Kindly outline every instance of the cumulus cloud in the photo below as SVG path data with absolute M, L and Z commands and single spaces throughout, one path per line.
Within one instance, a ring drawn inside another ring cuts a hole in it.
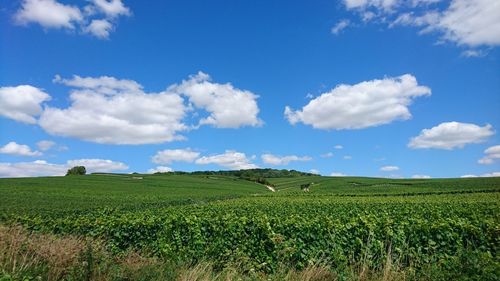
M 308 161 L 312 160 L 312 158 L 308 156 L 304 156 L 300 157 L 295 155 L 283 156 L 278 156 L 271 154 L 262 154 L 261 157 L 262 161 L 267 164 L 272 165 L 288 165 L 290 162 L 295 161 Z
M 0 177 L 26 177 L 49 176 L 60 176 L 65 175 L 66 171 L 70 168 L 77 165 L 84 165 L 88 173 L 97 172 L 110 172 L 128 169 L 128 166 L 123 163 L 100 159 L 80 159 L 78 160 L 70 160 L 65 164 L 55 164 L 42 160 L 38 160 L 31 162 L 5 163 L 0 163 Z
M 500 172 L 493 172 L 491 173 L 487 173 L 477 176 L 479 175 L 470 174 L 462 175 L 461 178 L 467 178 L 484 177 L 500 177 Z
M 84 32 L 91 34 L 99 38 L 103 39 L 108 38 L 111 32 L 113 31 L 114 27 L 111 22 L 105 19 L 95 19 L 91 21 L 91 22 L 88 26 L 84 27 Z
M 500 2 L 487 0 L 453 0 L 448 8 L 444 11 L 440 13 L 436 22 L 429 22 L 428 29 L 435 30 L 443 33 L 443 38 L 461 45 L 475 47 L 483 45 L 490 46 L 496 46 L 500 45 Z
M 23 123 L 34 124 L 37 122 L 36 118 L 42 111 L 41 103 L 42 103 L 51 99 L 49 95 L 40 89 L 29 85 L 19 85 L 21 86 L 9 87 L 0 87 L 0 115 Z
M 40 117 L 39 124 L 45 131 L 53 135 L 73 137 L 92 142 L 114 144 L 138 144 L 159 143 L 181 139 L 183 138 L 177 133 L 189 129 L 182 121 L 185 116 L 187 109 L 182 98 L 176 94 L 166 92 L 154 93 L 145 93 L 140 85 L 134 81 L 128 80 L 119 80 L 113 77 L 85 78 L 75 76 L 71 79 L 63 79 L 56 77 L 55 81 L 71 86 L 76 87 L 70 94 L 71 105 L 64 109 L 49 107 L 45 109 Z
M 401 76 L 393 78 L 386 78 L 362 82 L 354 85 L 348 85 L 342 84 L 312 100 L 300 110 L 294 111 L 288 105 L 285 109 L 285 116 L 292 125 L 301 122 L 319 129 L 359 129 L 381 125 L 390 123 L 395 120 L 406 120 L 411 118 L 411 114 L 408 107 L 412 102 L 414 98 L 431 94 L 431 90 L 427 87 L 418 85 L 416 78 L 410 74 L 406 74 Z
M 334 148 L 337 149 L 343 149 L 343 146 L 341 145 L 335 145 Z
M 35 23 L 39 24 L 45 28 L 62 28 L 75 29 L 75 23 L 83 22 L 83 16 L 79 8 L 74 6 L 62 4 L 54 0 L 24 0 L 20 9 L 16 13 L 14 17 L 17 23 L 24 25 L 31 23 Z
M 331 32 L 336 35 L 340 33 L 343 30 L 349 26 L 350 22 L 348 19 L 342 19 L 344 20 L 340 20 L 336 25 L 332 27 Z
M 155 163 L 160 164 L 169 164 L 173 162 L 192 162 L 199 157 L 200 153 L 192 150 L 189 148 L 185 149 L 176 149 L 168 150 L 170 149 L 159 151 L 152 157 L 152 161 Z
M 347 160 L 351 160 L 352 158 L 352 156 L 348 155 L 342 157 L 344 158 L 342 159 Z
M 395 0 L 344 0 L 346 9 L 354 11 L 359 14 L 363 21 L 366 21 L 366 14 L 371 14 L 369 20 L 376 20 L 380 23 L 388 23 L 390 27 L 399 26 L 414 26 L 420 28 L 420 34 L 431 33 L 436 33 L 440 35 L 442 41 L 448 41 L 460 45 L 469 47 L 494 46 L 500 46 L 500 2 L 487 0 L 451 0 L 448 5 L 432 5 L 439 2 L 438 0 L 413 1 Z M 480 53 L 476 52 L 469 52 L 465 55 L 470 55 L 475 56 Z
M 40 149 L 42 151 L 46 151 L 50 149 L 56 145 L 56 143 L 52 141 L 47 140 L 43 140 L 36 143 L 36 144 L 39 150 Z
M 387 172 L 391 171 L 395 171 L 399 170 L 399 167 L 397 166 L 384 166 L 379 169 L 382 171 Z
M 236 128 L 247 125 L 258 125 L 261 121 L 257 118 L 258 108 L 255 100 L 256 96 L 247 91 L 236 89 L 230 84 L 219 84 L 210 82 L 208 75 L 201 72 L 178 85 L 170 86 L 167 90 L 157 93 L 146 93 L 141 85 L 135 81 L 106 76 L 96 77 L 81 77 L 76 75 L 69 79 L 64 79 L 57 75 L 53 81 L 74 88 L 70 93 L 70 106 L 64 109 L 51 107 L 47 107 L 40 117 L 39 125 L 50 134 L 77 138 L 98 143 L 121 144 L 140 144 L 159 143 L 183 139 L 178 133 L 199 127 L 184 124 L 184 120 L 188 112 L 195 111 L 189 103 L 193 103 L 196 107 L 210 112 L 210 116 L 200 120 L 199 124 L 211 124 L 218 128 Z
M 128 166 L 122 162 L 118 162 L 110 160 L 98 159 L 80 159 L 76 160 L 71 160 L 67 161 L 67 167 L 81 166 L 85 166 L 88 173 L 99 172 L 105 172 L 105 173 L 109 172 L 127 170 Z
M 347 176 L 346 174 L 338 172 L 333 172 L 329 175 L 332 177 L 343 177 Z
M 212 124 L 218 128 L 236 128 L 247 125 L 258 125 L 262 121 L 256 117 L 259 110 L 255 100 L 256 96 L 247 91 L 236 89 L 230 84 L 218 84 L 209 81 L 208 75 L 201 73 L 178 85 L 173 85 L 166 90 L 156 93 L 146 93 L 140 84 L 135 81 L 107 76 L 95 77 L 81 77 L 76 75 L 66 80 L 56 75 L 52 82 L 62 84 L 72 88 L 69 95 L 70 105 L 66 108 L 46 107 L 42 110 L 41 104 L 45 101 L 50 100 L 50 96 L 37 88 L 27 85 L 0 88 L 0 114 L 6 117 L 32 124 L 38 123 L 47 133 L 58 136 L 73 137 L 91 142 L 113 144 L 143 144 L 160 143 L 184 139 L 179 133 L 199 127 L 183 123 L 188 113 L 192 113 L 192 117 L 198 116 L 198 112 L 192 107 L 191 102 L 198 108 L 211 112 L 209 116 L 200 120 L 199 124 Z M 40 114 L 39 120 L 35 119 Z
M 188 80 L 183 81 L 180 85 L 173 85 L 168 90 L 188 97 L 190 102 L 196 107 L 206 110 L 209 114 L 209 116 L 200 120 L 198 125 L 211 125 L 218 128 L 238 128 L 242 126 L 258 126 L 263 123 L 258 117 L 259 109 L 256 101 L 258 96 L 249 91 L 237 89 L 229 83 L 221 84 L 211 82 L 210 76 L 200 71 L 197 75 L 190 76 Z
M 494 172 L 490 173 L 482 174 L 481 177 L 500 177 L 500 172 Z
M 172 168 L 165 166 L 157 166 L 156 168 L 150 169 L 148 171 L 149 174 L 160 173 L 165 173 L 174 171 L 172 169 Z
M 42 153 L 38 151 L 34 151 L 27 145 L 18 144 L 15 142 L 9 142 L 9 143 L 0 148 L 0 153 L 5 154 L 7 154 L 19 156 L 33 156 L 31 157 L 43 155 L 42 154 Z
M 53 82 L 76 88 L 91 90 L 98 93 L 108 95 L 113 95 L 125 92 L 141 92 L 143 87 L 135 81 L 126 79 L 118 79 L 114 77 L 107 76 L 93 77 L 81 77 L 77 75 L 73 75 L 71 79 L 65 79 L 56 74 Z
M 66 165 L 52 164 L 42 160 L 39 160 L 31 162 L 9 163 L 0 163 L 0 177 L 25 177 L 48 176 L 61 176 L 65 174 L 68 169 Z
M 103 12 L 105 14 L 110 17 L 116 17 L 121 15 L 126 16 L 132 15 L 131 14 L 131 12 L 129 8 L 125 6 L 121 0 L 91 0 L 91 1 L 99 11 Z
M 490 147 L 484 151 L 485 156 L 477 161 L 480 164 L 492 164 L 499 159 L 500 159 L 500 145 L 498 145 Z
M 423 129 L 419 135 L 411 139 L 408 145 L 408 147 L 415 149 L 430 148 L 450 150 L 457 148 L 463 148 L 466 144 L 481 143 L 494 134 L 492 126 L 488 124 L 483 127 L 474 124 L 454 122 L 444 122 L 430 129 Z
M 114 30 L 118 16 L 130 16 L 131 12 L 129 8 L 125 6 L 121 0 L 92 0 L 90 5 L 85 6 L 82 11 L 79 7 L 71 5 L 66 5 L 54 0 L 23 0 L 20 8 L 14 15 L 15 22 L 21 25 L 26 25 L 29 23 L 36 23 L 47 29 L 52 28 L 75 30 L 78 26 L 83 33 L 87 33 L 101 39 L 109 37 L 110 32 Z
M 365 10 L 369 8 L 374 8 L 389 11 L 398 3 L 398 0 L 345 0 L 343 1 L 347 9 L 352 9 Z
M 425 175 L 415 174 L 417 175 L 413 175 L 412 178 L 415 179 L 430 179 L 431 177 L 432 176 Z
M 195 163 L 200 165 L 211 164 L 215 164 L 226 168 L 239 170 L 240 169 L 253 169 L 259 167 L 251 162 L 244 153 L 239 152 L 232 150 L 226 150 L 224 154 L 221 154 L 209 156 L 204 156 L 196 160 Z

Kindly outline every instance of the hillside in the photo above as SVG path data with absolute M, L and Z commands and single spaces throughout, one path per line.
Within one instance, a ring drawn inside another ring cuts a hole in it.
M 32 213 L 58 211 L 78 211 L 108 208 L 153 208 L 173 205 L 199 203 L 212 200 L 233 198 L 268 192 L 266 188 L 253 182 L 225 176 L 182 175 L 172 174 L 138 175 L 118 174 L 95 174 L 83 176 L 23 178 L 0 179 L 0 214 L 11 212 L 28 212 Z

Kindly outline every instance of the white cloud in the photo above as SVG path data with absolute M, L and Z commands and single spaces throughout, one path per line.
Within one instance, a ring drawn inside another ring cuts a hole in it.
M 91 0 L 92 4 L 84 7 L 83 12 L 79 7 L 63 4 L 55 0 L 24 0 L 21 7 L 16 13 L 14 18 L 17 23 L 23 25 L 30 23 L 35 23 L 39 24 L 45 28 L 64 28 L 73 30 L 78 26 L 83 33 L 87 33 L 99 38 L 104 39 L 109 37 L 110 32 L 114 30 L 118 16 L 129 16 L 132 14 L 129 8 L 124 5 L 121 0 Z M 98 13 L 104 14 L 104 18 L 94 18 Z
M 112 32 L 114 28 L 114 27 L 111 22 L 105 19 L 93 19 L 90 24 L 84 28 L 84 32 L 91 34 L 99 38 L 104 39 L 109 38 L 110 32 Z
M 412 178 L 415 179 L 430 179 L 431 177 L 432 176 L 425 175 L 415 174 L 417 175 L 413 175 Z
M 370 21 L 376 17 L 376 14 L 373 12 L 369 11 L 365 11 L 361 13 L 361 17 L 363 21 L 364 23 L 365 21 L 365 23 Z
M 343 149 L 343 146 L 341 145 L 335 145 L 334 148 L 337 149 Z
M 440 34 L 442 40 L 450 41 L 459 45 L 471 47 L 492 46 L 500 46 L 500 2 L 488 0 L 451 0 L 448 5 L 431 5 L 441 1 L 435 0 L 414 1 L 392 0 L 344 0 L 345 5 L 348 10 L 353 10 L 360 14 L 361 19 L 366 22 L 366 14 L 370 13 L 369 21 L 376 17 L 379 23 L 388 23 L 390 28 L 399 25 L 413 26 L 421 28 L 420 34 L 429 33 L 434 32 Z M 478 56 L 478 51 L 465 53 L 466 56 Z
M 412 102 L 414 98 L 431 94 L 431 90 L 427 87 L 418 85 L 416 78 L 410 74 L 406 74 L 401 76 L 393 78 L 387 78 L 362 82 L 354 85 L 347 85 L 343 84 L 336 87 L 332 90 L 312 100 L 300 110 L 294 111 L 287 106 L 285 109 L 285 116 L 292 125 L 301 122 L 319 129 L 359 129 L 381 125 L 390 123 L 395 120 L 406 120 L 411 118 L 411 114 L 408 107 Z
M 80 159 L 76 160 L 71 160 L 67 161 L 67 167 L 81 166 L 85 166 L 87 173 L 100 172 L 105 172 L 105 173 L 109 172 L 127 170 L 129 167 L 125 164 L 121 162 L 116 162 L 111 160 L 97 159 Z
M 490 147 L 484 151 L 485 155 L 484 157 L 478 160 L 478 163 L 481 164 L 492 164 L 499 159 L 500 159 L 500 145 L 498 145 Z
M 330 152 L 320 155 L 322 158 L 330 158 L 334 157 L 334 154 L 331 152 Z
M 211 82 L 209 75 L 199 71 L 198 75 L 190 76 L 190 79 L 184 81 L 179 85 L 174 85 L 167 90 L 187 96 L 189 100 L 195 107 L 204 109 L 211 114 L 207 117 L 199 120 L 199 125 L 204 125 L 208 124 L 218 128 L 238 128 L 242 126 L 258 126 L 263 123 L 258 117 L 259 109 L 256 100 L 258 96 L 249 91 L 234 88 L 230 83 L 220 84 Z
M 330 176 L 335 177 L 343 177 L 347 176 L 346 174 L 338 172 L 332 172 L 330 175 Z
M 399 167 L 397 166 L 384 166 L 380 168 L 381 171 L 385 171 L 386 172 L 391 171 L 395 171 L 399 170 Z
M 0 163 L 0 177 L 26 177 L 49 176 L 61 176 L 65 174 L 68 168 L 66 165 L 52 164 L 42 160 L 39 160 L 31 162 L 9 163 Z
M 466 57 L 476 57 L 478 58 L 483 57 L 487 55 L 487 52 L 483 50 L 466 50 L 461 53 L 461 56 Z
M 157 166 L 156 168 L 150 169 L 148 171 L 149 174 L 160 173 L 165 173 L 174 171 L 172 169 L 172 168 L 165 166 Z
M 233 150 L 226 150 L 224 154 L 221 154 L 209 156 L 204 156 L 200 158 L 195 161 L 196 164 L 215 164 L 226 168 L 233 169 L 251 169 L 258 168 L 258 166 L 250 162 L 245 153 L 238 152 Z
M 496 46 L 500 45 L 500 2 L 488 0 L 453 0 L 447 10 L 441 14 L 439 22 L 435 25 L 430 26 L 444 33 L 444 38 L 460 45 L 475 46 L 487 45 L 488 46 Z
M 108 76 L 92 77 L 81 77 L 77 75 L 73 75 L 72 79 L 63 79 L 57 74 L 53 80 L 54 83 L 58 83 L 77 88 L 80 88 L 94 91 L 98 93 L 108 95 L 112 95 L 119 94 L 124 92 L 131 93 L 138 92 L 142 92 L 142 86 L 138 83 L 136 81 L 124 79 L 119 79 L 112 77 Z
M 428 148 L 442 149 L 451 150 L 455 148 L 463 148 L 466 144 L 479 143 L 484 141 L 494 133 L 492 126 L 488 124 L 483 127 L 474 124 L 454 122 L 444 122 L 430 129 L 423 129 L 419 135 L 411 139 L 408 145 L 408 147 L 415 149 Z
M 26 177 L 49 176 L 60 176 L 65 175 L 67 170 L 72 167 L 78 165 L 83 165 L 86 167 L 87 173 L 98 172 L 110 172 L 129 169 L 124 163 L 111 161 L 112 160 L 94 159 L 80 159 L 78 160 L 70 160 L 65 164 L 53 164 L 43 160 L 38 160 L 31 162 L 7 163 L 0 163 L 0 177 Z
M 312 160 L 312 158 L 308 156 L 304 156 L 300 157 L 295 155 L 283 156 L 278 156 L 271 154 L 262 154 L 261 157 L 262 161 L 267 164 L 272 165 L 288 165 L 290 162 L 295 161 L 308 161 Z
M 134 81 L 128 80 L 119 80 L 113 77 L 85 78 L 76 76 L 68 80 L 56 77 L 55 81 L 78 88 L 70 93 L 71 105 L 65 109 L 47 107 L 40 117 L 39 123 L 42 128 L 50 134 L 69 137 L 74 137 L 84 140 L 98 143 L 119 144 L 140 144 L 159 143 L 181 139 L 177 133 L 189 129 L 182 121 L 186 114 L 187 109 L 182 98 L 176 94 L 166 92 L 154 93 L 144 93 L 140 85 Z
M 351 160 L 352 158 L 352 156 L 348 155 L 342 157 L 344 158 L 342 159 L 347 160 Z
M 320 175 L 321 174 L 319 170 L 315 169 L 310 169 L 309 172 L 313 174 Z
M 491 173 L 486 173 L 479 176 L 473 174 L 469 174 L 461 176 L 461 178 L 467 178 L 484 177 L 500 177 L 500 172 L 493 172 Z
M 331 28 L 331 32 L 336 35 L 340 33 L 343 30 L 349 26 L 350 22 L 349 20 L 345 19 L 341 20 L 335 25 L 335 26 Z
M 24 123 L 33 124 L 37 123 L 36 118 L 42 111 L 41 103 L 42 103 L 51 99 L 49 95 L 38 88 L 28 85 L 19 85 L 21 86 L 9 87 L 0 87 L 0 115 Z
M 42 151 L 46 151 L 52 148 L 52 147 L 56 145 L 56 143 L 52 141 L 47 140 L 43 140 L 36 143 L 36 144 L 39 150 L 40 149 Z
M 97 9 L 104 13 L 109 17 L 115 17 L 120 15 L 127 16 L 131 15 L 131 13 L 130 9 L 123 4 L 121 0 L 92 0 L 90 1 L 94 4 Z
M 195 151 L 193 151 L 189 148 L 185 149 L 178 149 L 158 151 L 152 158 L 152 162 L 159 164 L 169 164 L 173 162 L 192 162 L 199 157 L 200 153 Z
M 343 2 L 347 9 L 365 10 L 371 8 L 379 9 L 381 10 L 390 11 L 397 5 L 399 1 L 397 0 L 344 0 Z
M 143 144 L 160 143 L 184 139 L 180 132 L 187 131 L 199 127 L 183 124 L 188 113 L 193 112 L 192 117 L 199 115 L 188 101 L 210 112 L 210 116 L 199 121 L 199 124 L 211 124 L 219 128 L 237 128 L 241 126 L 261 124 L 261 120 L 256 117 L 259 110 L 255 101 L 257 97 L 249 92 L 236 89 L 230 84 L 220 84 L 209 82 L 208 75 L 200 73 L 179 85 L 174 85 L 159 93 L 146 93 L 140 84 L 135 81 L 106 76 L 96 77 L 81 77 L 76 75 L 69 79 L 63 79 L 57 74 L 52 82 L 75 88 L 70 91 L 70 104 L 67 108 L 45 107 L 42 112 L 41 103 L 50 99 L 49 95 L 34 87 L 25 85 L 16 87 L 0 87 L 0 114 L 16 120 L 32 124 L 37 123 L 36 117 L 40 115 L 38 124 L 49 134 L 76 138 L 97 143 L 120 144 Z
M 38 151 L 32 151 L 30 147 L 27 145 L 18 144 L 15 142 L 9 142 L 9 143 L 0 148 L 0 153 L 5 154 L 7 154 L 19 156 L 38 156 L 42 155 L 42 153 Z
M 500 172 L 494 172 L 490 173 L 482 174 L 481 177 L 500 177 Z
M 22 3 L 22 7 L 17 11 L 14 17 L 17 23 L 25 25 L 29 23 L 37 23 L 46 28 L 65 28 L 72 29 L 76 28 L 74 24 L 82 21 L 83 17 L 78 7 L 62 4 L 54 0 L 24 0 Z

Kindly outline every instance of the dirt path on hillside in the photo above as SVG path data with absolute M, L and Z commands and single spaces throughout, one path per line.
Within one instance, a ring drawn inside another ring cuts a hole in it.
M 275 188 L 271 187 L 273 186 L 266 185 L 266 186 L 270 191 L 275 192 L 276 192 Z

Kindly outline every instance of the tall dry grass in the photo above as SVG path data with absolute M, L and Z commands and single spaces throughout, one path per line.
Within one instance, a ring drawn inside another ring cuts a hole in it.
M 37 233 L 30 233 L 18 226 L 0 226 L 0 280 L 2 275 L 8 276 L 12 279 L 23 279 L 28 276 L 34 278 L 44 280 L 64 280 L 71 276 L 79 280 L 112 280 L 121 277 L 127 278 L 140 275 L 144 268 L 151 268 L 162 264 L 157 259 L 141 255 L 136 252 L 131 251 L 121 255 L 115 256 L 106 251 L 103 241 L 67 235 L 62 237 L 51 234 Z
M 85 248 L 85 242 L 83 239 L 71 236 L 59 237 L 52 235 L 41 234 L 37 235 L 30 235 L 20 227 L 8 227 L 0 226 L 0 266 L 3 271 L 15 276 L 23 272 L 37 268 L 47 268 L 47 278 L 50 280 L 57 280 L 63 277 L 67 270 L 76 265 L 80 254 Z

